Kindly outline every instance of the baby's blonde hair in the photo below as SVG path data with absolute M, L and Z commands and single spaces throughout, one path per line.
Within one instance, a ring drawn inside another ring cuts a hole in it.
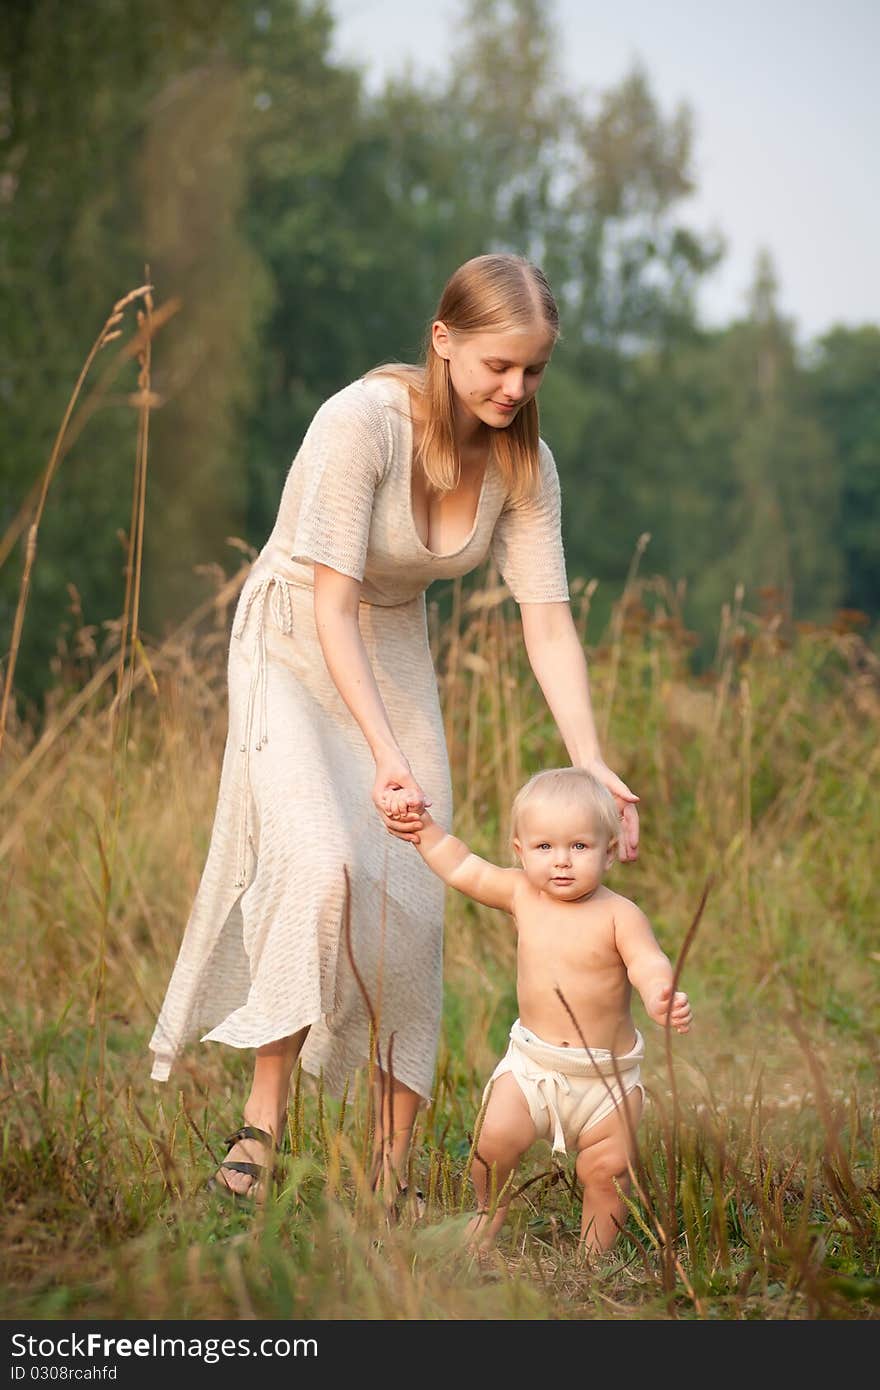
M 518 836 L 519 823 L 524 809 L 541 801 L 562 800 L 578 803 L 590 813 L 595 827 L 599 833 L 605 833 L 610 841 L 616 840 L 620 832 L 620 820 L 616 802 L 608 789 L 592 774 L 579 766 L 545 770 L 534 775 L 518 790 L 511 808 L 511 848 L 513 839 Z

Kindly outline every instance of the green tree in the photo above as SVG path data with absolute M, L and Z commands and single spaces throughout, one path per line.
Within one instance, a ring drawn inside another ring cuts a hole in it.
M 42 469 L 79 366 L 109 307 L 124 290 L 142 281 L 148 263 L 159 302 L 179 295 L 183 307 L 156 344 L 154 383 L 162 401 L 152 420 L 143 620 L 156 633 L 205 591 L 194 567 L 226 556 L 225 537 L 246 532 L 250 471 L 243 424 L 266 374 L 259 333 L 275 289 L 248 226 L 252 155 L 264 110 L 263 56 L 295 54 L 300 70 L 297 100 L 327 123 L 329 21 L 325 9 L 287 0 L 246 11 L 233 0 L 160 0 L 144 10 L 104 0 L 72 10 L 56 0 L 9 6 L 0 59 L 2 101 L 2 297 L 5 333 L 0 386 L 7 403 L 0 426 L 4 481 L 1 523 L 7 526 Z M 19 669 L 22 687 L 36 691 L 45 684 L 48 660 L 67 604 L 67 582 L 80 592 L 85 619 L 96 626 L 120 611 L 124 556 L 117 533 L 128 525 L 135 430 L 124 389 L 94 418 L 57 476 L 42 527 Z M 9 562 L 0 576 L 0 626 L 9 631 L 21 568 Z M 357 84 L 342 74 L 355 106 Z
M 2 53 L 2 84 L 6 97 L 3 151 L 6 203 L 2 237 L 2 287 L 5 326 L 2 377 L 9 405 L 0 427 L 4 464 L 3 522 L 8 523 L 41 471 L 80 365 L 107 312 L 122 292 L 142 282 L 149 262 L 160 302 L 182 286 L 164 273 L 176 256 L 187 282 L 185 310 L 161 342 L 172 345 L 158 373 L 164 404 L 156 416 L 147 536 L 166 538 L 156 557 L 147 555 L 147 585 L 170 555 L 173 562 L 184 543 L 174 505 L 176 482 L 193 466 L 192 396 L 181 388 L 203 390 L 205 377 L 221 370 L 202 305 L 223 295 L 223 282 L 199 275 L 212 246 L 186 268 L 177 197 L 188 181 L 190 203 L 201 210 L 206 168 L 226 152 L 210 130 L 219 115 L 217 102 L 194 114 L 211 70 L 224 63 L 216 28 L 235 19 L 236 5 L 166 1 L 145 11 L 104 0 L 72 11 L 57 0 L 14 6 Z M 124 557 L 117 533 L 129 523 L 135 426 L 125 398 L 135 381 L 132 374 L 90 423 L 56 478 L 41 530 L 21 666 L 23 682 L 40 684 L 67 602 L 66 583 L 80 591 L 85 618 L 96 625 L 120 611 Z M 224 496 L 224 452 L 229 440 L 227 392 L 220 386 L 213 402 L 203 404 L 201 426 L 214 465 L 211 493 Z M 229 202 L 223 173 L 215 168 L 208 206 L 211 234 L 224 242 L 224 272 L 234 284 L 242 269 L 239 243 L 223 233 Z M 18 567 L 9 563 L 0 577 L 2 617 L 9 618 L 17 593 Z M 151 135 L 165 125 L 155 182 L 148 179 Z M 240 316 L 229 310 L 223 332 L 234 336 Z M 214 532 L 229 531 L 228 508 L 224 507 Z M 202 77 L 187 82 L 185 75 L 199 66 Z M 166 431 L 174 449 L 161 447 Z
M 840 470 L 840 509 L 838 542 L 843 558 L 844 574 L 840 599 L 846 606 L 861 610 L 876 621 L 880 614 L 880 397 L 880 328 L 872 324 L 857 328 L 837 327 L 820 339 L 809 375 L 809 387 L 823 425 L 835 444 Z
M 690 620 L 707 638 L 714 632 L 721 607 L 741 581 L 745 586 L 747 603 L 757 604 L 761 588 L 777 590 L 782 608 L 791 617 L 828 618 L 840 599 L 842 578 L 839 544 L 839 474 L 836 451 L 810 396 L 809 384 L 798 358 L 791 325 L 779 315 L 776 305 L 776 277 L 768 256 L 760 256 L 747 318 L 723 331 L 706 335 L 676 352 L 666 372 L 654 374 L 643 437 L 654 458 L 656 521 L 645 520 L 653 534 L 652 567 L 688 582 Z M 639 457 L 644 471 L 650 464 L 643 448 Z M 651 366 L 640 363 L 643 378 Z
M 645 74 L 637 69 L 611 90 L 589 99 L 567 89 L 557 59 L 562 44 L 549 8 L 533 0 L 473 0 L 464 10 L 448 82 L 428 99 L 409 93 L 410 109 L 428 109 L 434 147 L 433 173 L 419 179 L 432 191 L 423 207 L 435 227 L 449 207 L 466 239 L 457 248 L 469 255 L 494 247 L 521 251 L 545 266 L 561 303 L 563 334 L 540 396 L 543 427 L 555 450 L 564 488 L 566 545 L 571 572 L 598 576 L 618 586 L 640 532 L 650 528 L 654 502 L 666 503 L 666 478 L 635 468 L 651 400 L 639 363 L 646 353 L 667 369 L 670 350 L 697 334 L 694 298 L 699 279 L 717 262 L 722 248 L 715 238 L 700 238 L 680 222 L 679 205 L 693 189 L 691 116 L 684 107 L 667 116 L 660 111 Z M 421 120 L 417 151 L 425 153 Z M 400 182 L 411 184 L 412 162 Z
M 609 601 L 622 579 L 639 534 L 653 534 L 647 564 L 691 584 L 692 620 L 709 632 L 735 582 L 779 587 L 796 613 L 817 616 L 842 598 L 876 612 L 870 530 L 876 514 L 876 333 L 831 335 L 806 371 L 776 310 L 769 267 L 759 274 L 749 318 L 717 333 L 700 329 L 695 309 L 696 286 L 722 254 L 717 238 L 696 236 L 681 214 L 692 187 L 692 119 L 686 107 L 665 114 L 639 68 L 604 93 L 572 92 L 559 73 L 560 39 L 551 9 L 535 0 L 467 0 L 449 70 L 425 86 L 402 76 L 368 97 L 359 74 L 331 61 L 332 18 L 326 3 L 267 0 L 245 8 L 230 0 L 158 0 L 145 11 L 101 0 L 73 13 L 58 0 L 11 0 L 0 42 L 0 278 L 5 338 L 0 374 L 3 487 L 0 522 L 7 525 L 41 470 L 79 364 L 110 303 L 149 269 L 160 302 L 178 296 L 182 307 L 157 342 L 143 620 L 155 634 L 205 592 L 198 566 L 227 559 L 230 534 L 259 547 L 271 528 L 286 470 L 319 401 L 380 360 L 418 357 L 422 330 L 447 275 L 464 259 L 490 249 L 519 250 L 543 264 L 560 298 L 564 331 L 541 394 L 542 426 L 560 464 L 570 571 L 599 577 Z M 117 532 L 128 524 L 134 424 L 123 390 L 93 420 L 60 471 L 43 527 L 19 673 L 23 687 L 39 691 L 72 582 L 92 625 L 114 617 L 121 605 L 123 552 Z M 0 624 L 9 628 L 20 573 L 12 562 L 0 574 Z

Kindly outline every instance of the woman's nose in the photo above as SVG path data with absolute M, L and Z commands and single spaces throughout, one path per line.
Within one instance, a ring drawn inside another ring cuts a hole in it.
M 519 401 L 525 395 L 524 378 L 524 373 L 520 370 L 508 372 L 505 377 L 503 389 L 506 397 L 513 402 Z

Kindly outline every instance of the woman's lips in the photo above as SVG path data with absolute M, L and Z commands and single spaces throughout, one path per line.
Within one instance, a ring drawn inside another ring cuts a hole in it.
M 506 413 L 511 413 L 518 408 L 518 404 L 511 404 L 503 403 L 493 400 L 490 402 L 495 405 L 497 409 L 504 411 Z

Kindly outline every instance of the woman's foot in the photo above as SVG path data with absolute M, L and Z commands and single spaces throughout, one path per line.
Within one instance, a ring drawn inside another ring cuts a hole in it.
M 408 1212 L 414 1222 L 420 1220 L 425 1216 L 427 1208 L 426 1198 L 420 1189 L 410 1189 L 408 1185 L 401 1185 L 392 1203 L 386 1206 L 386 1215 L 389 1225 L 396 1225 L 401 1222 L 404 1212 Z
M 273 1132 L 247 1122 L 225 1140 L 229 1150 L 210 1182 L 214 1189 L 245 1204 L 259 1204 L 265 1201 L 270 1185 L 278 1146 Z

